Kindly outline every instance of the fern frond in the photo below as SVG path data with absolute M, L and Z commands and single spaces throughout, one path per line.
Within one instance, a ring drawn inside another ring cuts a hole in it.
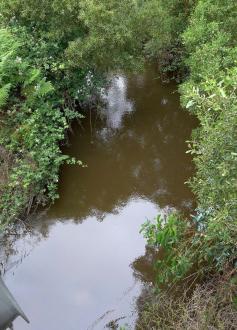
M 10 82 L 9 84 L 7 84 L 0 88 L 0 107 L 2 107 L 6 104 L 9 94 L 11 86 Z
M 0 53 L 2 54 L 10 52 L 8 51 L 10 50 L 14 52 L 20 47 L 20 42 L 15 39 L 9 30 L 5 28 L 1 28 L 0 31 Z
M 35 102 L 37 98 L 41 98 L 46 96 L 54 91 L 54 88 L 51 82 L 46 81 L 46 78 L 42 78 L 35 86 L 33 84 L 29 85 L 24 88 L 25 95 L 27 95 L 28 101 L 32 103 L 34 103 Z
M 0 63 L 0 73 L 1 75 L 8 70 L 9 66 L 12 65 L 12 57 L 14 54 L 13 50 L 8 52 L 3 54 L 1 54 Z
M 41 74 L 39 69 L 35 68 L 34 68 L 29 71 L 27 79 L 24 82 L 24 87 L 25 87 L 33 83 L 39 79 L 40 75 Z
M 38 85 L 38 89 L 37 94 L 40 96 L 44 96 L 49 94 L 53 92 L 54 88 L 51 82 L 50 81 L 46 81 L 46 80 L 47 79 L 43 78 Z

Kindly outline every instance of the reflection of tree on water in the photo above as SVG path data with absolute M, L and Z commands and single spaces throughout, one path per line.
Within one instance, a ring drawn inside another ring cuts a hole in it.
M 65 166 L 62 172 L 60 186 L 60 198 L 50 212 L 49 218 L 72 218 L 79 221 L 90 215 L 100 215 L 100 219 L 105 213 L 112 213 L 119 207 L 133 196 L 144 198 L 155 202 L 162 208 L 168 205 L 189 212 L 192 205 L 192 194 L 184 183 L 193 173 L 190 156 L 185 153 L 186 147 L 185 141 L 189 136 L 194 122 L 191 117 L 179 108 L 178 95 L 173 93 L 173 87 L 169 88 L 162 86 L 159 81 L 152 80 L 150 74 L 142 80 L 132 77 L 126 80 L 121 77 L 117 83 L 113 83 L 110 91 L 110 101 L 104 111 L 105 118 L 97 121 L 94 130 L 95 139 L 93 144 L 90 143 L 90 123 L 88 119 L 84 119 L 85 131 L 76 128 L 71 140 L 71 146 L 65 152 L 82 160 L 89 167 L 83 168 Z M 164 104 L 163 99 L 167 99 Z M 114 104 L 111 100 L 115 99 Z
M 15 270 L 22 262 L 31 252 L 34 247 L 41 241 L 44 235 L 35 228 L 34 228 L 33 224 L 28 224 L 20 223 L 19 225 L 14 225 L 6 232 L 0 237 L 0 274 L 4 275 L 4 274 Z
M 14 273 L 16 269 L 31 252 L 35 247 L 42 239 L 43 235 L 33 226 L 27 223 L 20 222 L 19 224 L 11 226 L 5 233 L 1 235 L 0 240 L 0 275 L 4 275 L 11 272 Z M 5 315 L 0 318 L 0 330 L 15 330 L 12 321 L 18 316 L 22 316 L 28 323 L 28 320 L 19 306 L 3 282 L 0 277 L 0 316 L 2 312 Z M 7 317 L 11 321 L 7 322 Z M 6 313 L 2 311 L 6 309 Z
M 140 317 L 148 303 L 151 303 L 154 299 L 155 295 L 154 294 L 154 287 L 156 274 L 154 266 L 155 260 L 160 257 L 160 252 L 151 247 L 147 246 L 146 245 L 145 254 L 138 258 L 133 262 L 131 266 L 134 272 L 133 271 L 134 276 L 140 280 L 143 284 L 142 285 L 141 292 L 139 296 L 136 300 L 136 307 L 135 307 L 138 316 L 136 322 L 136 330 L 144 330 L 140 326 Z
M 136 259 L 131 265 L 131 266 L 133 270 L 134 277 L 138 279 L 144 283 L 154 283 L 155 277 L 154 265 L 154 261 L 156 260 L 157 255 L 157 251 L 155 251 L 153 247 L 146 246 L 145 254 Z
M 11 268 L 8 267 L 8 272 L 14 271 L 17 266 L 21 263 L 26 254 L 27 243 L 23 246 L 19 245 L 19 240 L 25 241 L 30 235 L 32 244 L 28 245 L 28 253 L 30 253 L 32 248 L 33 241 L 36 247 L 40 240 L 44 240 L 48 235 L 48 231 L 50 231 L 51 227 L 56 221 L 50 221 L 48 223 L 38 218 L 33 223 L 33 228 L 24 231 L 18 236 L 15 242 L 15 247 L 13 239 L 11 240 L 12 248 L 14 248 L 14 262 L 18 259 L 18 263 L 12 264 L 11 262 Z M 123 301 L 129 299 L 134 296 L 134 292 L 136 292 L 136 295 L 139 294 L 141 283 L 143 281 L 148 283 L 148 286 L 152 278 L 152 251 L 148 248 L 145 255 L 135 260 L 131 265 L 134 270 L 134 285 L 128 288 L 127 291 L 124 291 L 119 299 L 121 298 L 121 302 L 118 302 L 118 306 L 123 304 Z M 116 314 L 117 309 L 114 314 L 114 320 L 117 320 L 117 317 L 123 316 L 125 314 L 121 313 Z M 133 316 L 126 315 L 128 318 Z M 13 259 L 9 259 L 10 262 Z M 122 325 L 123 320 L 121 320 Z M 142 272 L 144 273 L 142 276 Z
M 2 271 L 7 272 L 13 271 L 40 241 L 46 239 L 55 224 L 66 222 L 71 219 L 76 223 L 80 223 L 90 216 L 94 216 L 101 222 L 106 215 L 120 213 L 122 208 L 128 204 L 130 200 L 135 198 L 149 201 L 153 204 L 158 205 L 160 209 L 171 206 L 184 211 L 189 210 L 192 205 L 192 196 L 188 188 L 182 184 L 192 174 L 192 169 L 189 156 L 185 154 L 186 147 L 184 141 L 188 136 L 192 125 L 190 117 L 178 109 L 178 96 L 171 93 L 171 90 L 150 82 L 146 77 L 142 80 L 132 78 L 125 81 L 126 87 L 122 86 L 123 97 L 127 102 L 127 110 L 115 116 L 116 108 L 120 111 L 118 97 L 110 114 L 105 120 L 97 120 L 94 133 L 95 137 L 94 143 L 91 144 L 90 126 L 86 127 L 84 131 L 77 129 L 71 139 L 72 145 L 66 152 L 87 164 L 88 168 L 79 168 L 75 166 L 65 166 L 62 170 L 60 188 L 60 198 L 47 214 L 34 216 L 29 228 L 21 229 L 15 235 L 6 237 L 1 249 Z M 153 261 L 155 257 L 154 252 L 147 246 L 145 255 L 138 258 L 131 265 L 136 284 L 144 283 L 142 293 L 137 302 L 138 306 L 154 278 Z M 86 118 L 84 125 L 90 125 L 90 121 Z M 116 96 L 116 89 L 111 95 Z M 115 84 L 112 88 L 117 88 Z M 166 102 L 162 101 L 165 97 Z M 136 111 L 132 111 L 133 107 Z

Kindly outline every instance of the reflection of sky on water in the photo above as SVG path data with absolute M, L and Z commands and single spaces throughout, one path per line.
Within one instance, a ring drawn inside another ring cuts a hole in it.
M 19 319 L 15 323 L 15 330 L 62 330 L 83 330 L 90 329 L 101 330 L 107 322 L 121 317 L 120 324 L 132 323 L 136 317 L 134 309 L 136 300 L 143 288 L 152 279 L 151 254 L 145 247 L 145 242 L 139 231 L 142 223 L 171 208 L 181 209 L 189 212 L 192 207 L 192 196 L 188 188 L 183 185 L 192 172 L 189 156 L 185 154 L 185 140 L 189 135 L 193 122 L 190 117 L 179 109 L 178 96 L 173 94 L 173 87 L 163 86 L 158 80 L 153 78 L 154 73 L 149 71 L 143 75 L 127 78 L 123 76 L 112 79 L 108 93 L 105 97 L 106 105 L 102 112 L 102 119 L 93 114 L 91 118 L 84 121 L 84 131 L 77 127 L 71 138 L 71 145 L 65 152 L 81 160 L 89 167 L 65 166 L 62 170 L 59 190 L 60 198 L 51 209 L 42 216 L 35 217 L 29 232 L 9 240 L 9 247 L 5 244 L 6 258 L 5 263 L 7 271 L 5 278 L 9 287 L 30 319 L 32 324 L 28 327 Z
M 100 224 L 95 217 L 88 217 L 80 226 L 69 220 L 65 222 L 56 222 L 51 226 L 50 231 L 46 239 L 42 239 L 27 258 L 23 259 L 21 264 L 13 273 L 9 272 L 6 277 L 6 283 L 29 316 L 31 321 L 30 330 L 42 330 L 42 320 L 49 330 L 63 329 L 61 325 L 67 325 L 67 330 L 87 329 L 90 325 L 94 325 L 93 329 L 98 330 L 103 329 L 104 325 L 110 321 L 124 316 L 127 318 L 121 320 L 121 324 L 134 321 L 137 315 L 133 311 L 135 304 L 135 300 L 141 289 L 141 282 L 134 277 L 130 266 L 137 257 L 145 253 L 145 243 L 142 235 L 138 235 L 141 225 L 146 217 L 152 218 L 160 211 L 154 204 L 142 199 L 131 200 L 116 214 L 108 214 Z M 15 330 L 25 330 L 27 325 L 19 318 L 15 323 Z M 29 249 L 31 248 L 30 240 L 28 241 Z M 21 248 L 22 240 L 17 247 Z M 25 241 L 24 250 L 27 250 Z M 42 222 L 48 222 L 45 218 Z M 99 320 L 104 315 L 103 319 Z
M 127 97 L 127 78 L 123 76 L 120 76 L 112 78 L 110 87 L 107 94 L 103 97 L 108 105 L 102 110 L 102 114 L 106 117 L 106 130 L 112 129 L 116 129 L 120 128 L 122 124 L 122 120 L 125 114 L 131 113 L 134 109 L 133 104 Z M 102 134 L 106 132 L 102 131 Z

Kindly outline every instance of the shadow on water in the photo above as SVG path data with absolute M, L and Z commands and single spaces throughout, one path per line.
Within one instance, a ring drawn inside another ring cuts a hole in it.
M 106 110 L 104 122 L 95 118 L 96 126 L 91 137 L 89 125 L 89 121 L 84 123 L 85 130 L 83 131 L 74 126 L 74 133 L 71 139 L 71 146 L 66 152 L 82 160 L 89 167 L 80 168 L 69 166 L 63 168 L 59 193 L 61 198 L 51 210 L 49 216 L 53 218 L 58 217 L 72 218 L 79 221 L 91 214 L 103 217 L 104 214 L 113 212 L 132 196 L 138 196 L 156 203 L 162 208 L 168 205 L 183 210 L 188 210 L 192 205 L 193 201 L 188 187 L 184 186 L 184 182 L 192 175 L 193 170 L 189 155 L 185 154 L 186 146 L 185 141 L 189 136 L 195 120 L 179 108 L 179 94 L 175 92 L 175 85 L 161 85 L 160 81 L 152 79 L 151 72 L 147 72 L 144 76 L 127 79 L 120 76 L 118 81 L 114 81 L 112 85 L 112 91 L 109 95 L 109 106 Z M 119 91 L 125 89 L 126 93 Z
M 114 326 L 127 323 L 133 330 L 137 314 L 135 308 L 137 299 L 147 285 L 153 281 L 152 254 L 145 246 L 145 242 L 139 231 L 141 224 L 148 218 L 152 218 L 173 208 L 189 214 L 193 207 L 193 195 L 184 183 L 194 173 L 189 155 L 185 153 L 187 140 L 196 124 L 195 120 L 179 108 L 179 96 L 174 85 L 162 85 L 152 68 L 148 68 L 143 75 L 121 76 L 112 79 L 108 93 L 104 96 L 106 104 L 99 112 L 83 120 L 83 129 L 75 123 L 70 139 L 70 145 L 63 151 L 83 161 L 88 167 L 68 166 L 62 167 L 59 188 L 60 199 L 47 211 L 31 220 L 31 228 L 3 246 L 2 253 L 8 252 L 4 264 L 6 271 L 4 279 L 31 320 L 29 328 L 19 319 L 13 324 L 16 330 L 30 329 L 71 330 L 102 329 L 107 325 Z

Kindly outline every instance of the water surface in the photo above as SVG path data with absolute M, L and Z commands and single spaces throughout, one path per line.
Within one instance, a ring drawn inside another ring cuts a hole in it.
M 163 85 L 152 67 L 148 68 L 144 74 L 140 75 L 114 77 L 105 99 L 105 104 L 98 114 L 93 113 L 82 121 L 81 125 L 74 125 L 69 141 L 70 145 L 65 148 L 65 152 L 83 161 L 88 167 L 64 166 L 61 171 L 59 187 L 60 199 L 47 211 L 33 220 L 29 232 L 18 237 L 10 248 L 5 245 L 5 250 L 8 254 L 6 265 L 5 281 L 31 322 L 29 326 L 19 319 L 14 322 L 14 330 L 69 330 L 104 329 L 109 322 L 116 320 L 118 325 L 128 324 L 130 329 L 134 329 L 137 315 L 136 302 L 144 287 L 153 281 L 153 270 L 143 237 L 139 233 L 140 226 L 147 218 L 152 219 L 159 213 L 164 213 L 171 209 L 177 209 L 189 215 L 193 205 L 193 196 L 184 182 L 192 175 L 193 170 L 190 158 L 185 152 L 186 148 L 185 140 L 189 138 L 191 130 L 195 125 L 195 120 L 179 108 L 179 97 L 174 84 Z

